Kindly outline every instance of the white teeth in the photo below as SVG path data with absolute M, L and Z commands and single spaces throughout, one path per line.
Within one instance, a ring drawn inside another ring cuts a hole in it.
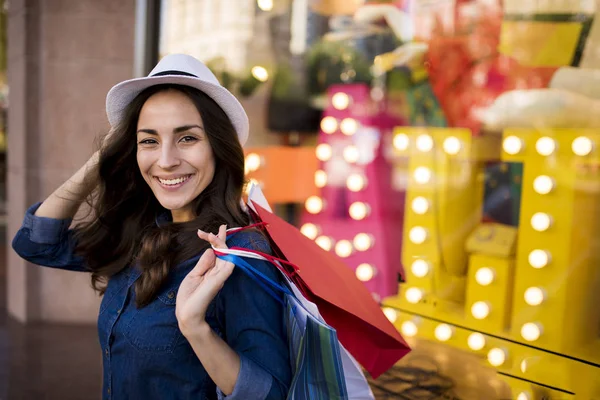
M 158 178 L 161 183 L 165 185 L 174 185 L 179 184 L 187 180 L 190 176 L 186 176 L 180 178 L 168 180 Z

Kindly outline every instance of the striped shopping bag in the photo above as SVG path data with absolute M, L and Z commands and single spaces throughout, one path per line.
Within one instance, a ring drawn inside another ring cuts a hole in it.
M 348 395 L 343 372 L 339 344 L 335 330 L 308 313 L 294 297 L 286 295 L 287 329 L 290 348 L 290 356 L 293 361 L 294 375 L 289 394 L 287 399 L 294 400 L 312 399 L 316 400 L 337 399 L 347 399 Z
M 246 250 L 236 249 L 213 249 L 218 257 L 233 263 L 276 299 L 283 304 L 284 308 L 293 378 L 287 400 L 349 400 L 339 341 L 335 329 L 326 324 L 320 316 L 310 312 L 289 286 L 279 284 L 253 268 L 244 258 L 248 257 L 261 259 L 269 261 L 263 255 Z M 288 285 L 294 285 L 288 279 Z

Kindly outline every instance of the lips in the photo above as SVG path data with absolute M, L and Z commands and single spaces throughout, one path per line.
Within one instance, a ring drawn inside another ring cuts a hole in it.
M 161 184 L 167 186 L 174 186 L 179 185 L 183 183 L 189 179 L 192 175 L 186 175 L 175 178 L 169 179 L 165 179 L 157 177 L 156 177 Z

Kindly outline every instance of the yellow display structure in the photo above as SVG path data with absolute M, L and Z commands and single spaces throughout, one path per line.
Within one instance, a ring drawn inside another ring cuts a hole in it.
M 478 355 L 510 385 L 514 399 L 600 399 L 600 222 L 600 148 L 600 132 L 583 130 L 553 130 L 513 129 L 505 131 L 502 137 L 472 137 L 471 131 L 460 129 L 398 127 L 395 132 L 394 145 L 396 155 L 409 162 L 398 162 L 399 174 L 409 175 L 402 259 L 406 272 L 405 281 L 399 285 L 399 295 L 383 300 L 386 313 L 404 335 L 441 342 Z M 498 161 L 524 163 L 519 228 L 481 222 L 485 162 Z

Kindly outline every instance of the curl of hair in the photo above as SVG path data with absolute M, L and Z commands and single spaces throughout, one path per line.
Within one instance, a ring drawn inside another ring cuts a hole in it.
M 224 111 L 207 95 L 193 88 L 177 85 L 157 85 L 143 91 L 129 105 L 121 124 L 115 127 L 105 139 L 100 151 L 97 173 L 91 179 L 96 191 L 88 198 L 93 217 L 75 227 L 76 253 L 84 258 L 92 274 L 92 286 L 103 295 L 108 279 L 137 261 L 142 274 L 135 283 L 136 303 L 138 307 L 143 307 L 152 301 L 166 280 L 170 269 L 182 262 L 200 254 L 209 245 L 197 237 L 197 229 L 216 233 L 220 225 L 225 224 L 229 227 L 248 225 L 248 217 L 240 206 L 244 183 L 244 153 L 233 126 Z M 164 90 L 177 90 L 188 96 L 200 113 L 215 161 L 215 173 L 211 182 L 193 202 L 196 218 L 190 222 L 157 224 L 158 218 L 170 212 L 162 207 L 140 173 L 136 158 L 137 148 L 136 132 L 139 115 L 143 105 L 153 95 Z

